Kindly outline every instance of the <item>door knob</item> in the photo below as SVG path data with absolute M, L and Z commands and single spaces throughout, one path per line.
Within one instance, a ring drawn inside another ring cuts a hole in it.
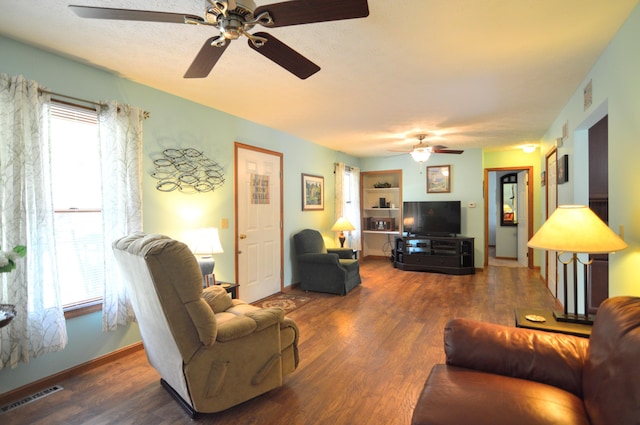
M 247 237 L 247 235 L 245 234 L 240 234 L 239 238 L 242 239 L 246 239 Z

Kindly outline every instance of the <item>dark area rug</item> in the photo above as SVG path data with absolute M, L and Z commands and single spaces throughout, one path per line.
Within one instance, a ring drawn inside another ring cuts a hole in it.
M 262 308 L 275 307 L 279 307 L 285 310 L 285 312 L 290 312 L 305 305 L 314 299 L 308 296 L 292 295 L 291 294 L 277 293 L 266 298 L 255 302 L 252 304 Z

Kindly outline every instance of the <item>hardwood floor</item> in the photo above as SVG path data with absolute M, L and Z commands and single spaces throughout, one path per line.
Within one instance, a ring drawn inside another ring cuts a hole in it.
M 313 293 L 314 300 L 289 314 L 298 324 L 300 331 L 300 366 L 294 373 L 287 376 L 283 387 L 221 413 L 199 416 L 196 421 L 202 424 L 280 424 L 312 424 L 343 425 L 364 424 L 409 425 L 414 405 L 433 364 L 443 362 L 443 326 L 452 317 L 465 317 L 514 326 L 514 308 L 523 307 L 550 309 L 554 307 L 554 301 L 539 277 L 539 272 L 524 268 L 490 267 L 475 275 L 457 276 L 395 270 L 388 260 L 366 260 L 361 265 L 363 284 L 344 297 Z M 59 383 L 64 390 L 4 414 L 0 419 L 3 425 L 22 424 L 188 424 L 193 422 L 161 386 L 156 372 L 148 365 L 144 352 L 140 351 Z

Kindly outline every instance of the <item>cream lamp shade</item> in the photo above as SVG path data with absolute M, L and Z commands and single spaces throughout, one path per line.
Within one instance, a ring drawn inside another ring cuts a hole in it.
M 336 222 L 331 229 L 333 231 L 339 231 L 341 232 L 346 231 L 350 231 L 355 230 L 355 228 L 348 219 L 344 217 L 340 217 Z
M 206 287 L 208 280 L 208 276 L 213 276 L 213 271 L 215 266 L 215 262 L 212 255 L 222 253 L 224 252 L 220 241 L 218 229 L 216 228 L 201 228 L 189 232 L 187 236 L 187 243 L 191 251 L 196 257 L 200 267 Z
M 201 228 L 191 232 L 188 243 L 192 252 L 197 255 L 208 255 L 222 253 L 224 252 L 220 242 L 219 233 L 217 228 Z
M 341 247 L 344 247 L 345 238 L 344 231 L 351 231 L 356 229 L 348 219 L 344 217 L 340 217 L 335 223 L 331 229 L 333 231 L 339 232 L 339 240 L 341 244 Z
M 532 248 L 564 252 L 597 254 L 615 252 L 626 248 L 627 244 L 615 233 L 587 206 L 579 205 L 563 205 L 558 207 L 533 236 L 527 245 Z

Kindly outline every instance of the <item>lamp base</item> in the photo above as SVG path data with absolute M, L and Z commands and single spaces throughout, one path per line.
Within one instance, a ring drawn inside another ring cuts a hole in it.
M 207 287 L 208 285 L 207 277 L 213 274 L 213 271 L 215 266 L 215 262 L 212 256 L 196 256 L 197 260 L 200 267 L 201 272 L 203 276 L 203 287 Z
M 341 248 L 345 247 L 344 246 L 344 242 L 345 244 L 346 237 L 342 236 L 341 236 L 338 238 L 341 245 Z
M 554 312 L 553 314 L 556 321 L 560 322 L 575 323 L 591 325 L 594 323 L 595 315 L 583 314 L 566 313 L 558 312 Z

